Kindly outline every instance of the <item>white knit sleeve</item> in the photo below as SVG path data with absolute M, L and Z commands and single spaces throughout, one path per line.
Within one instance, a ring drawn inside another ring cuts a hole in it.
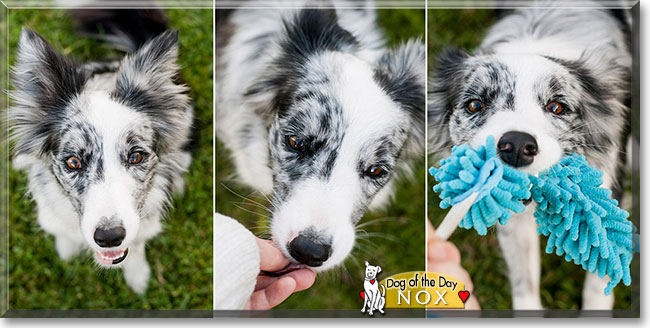
M 214 278 L 214 310 L 239 310 L 243 309 L 253 292 L 260 269 L 260 261 L 259 250 L 254 235 L 236 220 L 215 212 L 214 219 Z

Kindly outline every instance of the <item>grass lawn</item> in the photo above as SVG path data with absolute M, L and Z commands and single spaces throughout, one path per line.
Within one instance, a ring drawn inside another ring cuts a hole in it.
M 364 240 L 358 240 L 352 256 L 346 261 L 345 266 L 319 275 L 313 287 L 305 291 L 294 294 L 277 308 L 282 309 L 361 309 L 362 301 L 358 294 L 362 287 L 365 260 L 382 267 L 381 279 L 397 273 L 424 269 L 424 216 L 425 170 L 423 157 L 413 169 L 416 173 L 412 179 L 402 179 L 397 186 L 396 200 L 385 210 L 366 214 L 359 224 L 370 223 L 357 235 Z M 233 193 L 244 196 L 268 205 L 264 198 L 250 189 L 238 184 L 227 151 L 221 142 L 217 140 L 216 151 L 216 211 L 238 219 L 258 236 L 268 238 L 268 220 L 265 212 L 253 206 L 245 205 L 246 201 Z M 379 22 L 388 35 L 390 44 L 394 45 L 410 37 L 424 37 L 424 10 L 379 10 Z
M 462 257 L 462 263 L 472 276 L 475 288 L 475 293 L 483 309 L 512 309 L 509 282 L 507 276 L 507 268 L 497 241 L 495 228 L 491 228 L 487 236 L 479 237 L 474 230 L 458 229 L 449 239 L 459 247 Z M 446 46 L 452 46 L 462 49 L 474 49 L 481 41 L 488 27 L 495 22 L 495 18 L 491 10 L 468 9 L 464 10 L 445 10 L 433 9 L 428 11 L 428 54 L 430 71 L 434 69 L 436 55 Z M 579 309 L 581 304 L 581 296 L 585 272 L 582 268 L 567 262 L 559 256 L 543 253 L 542 258 L 541 294 L 543 306 L 550 309 Z M 631 309 L 631 288 L 621 284 L 615 290 L 615 309 Z M 429 199 L 429 216 L 436 227 L 447 212 L 438 208 L 439 197 L 431 191 L 428 195 Z M 541 237 L 542 253 L 545 247 L 546 238 Z M 428 185 L 432 186 L 436 181 L 430 176 Z M 638 263 L 636 259 L 633 263 L 633 273 Z M 433 164 L 435 160 L 431 157 L 428 163 Z M 638 218 L 631 219 L 638 224 Z
M 198 143 L 190 170 L 186 177 L 187 188 L 184 195 L 175 198 L 169 217 L 164 223 L 164 232 L 147 243 L 147 257 L 152 270 L 152 275 L 146 295 L 141 297 L 130 290 L 125 283 L 120 270 L 98 270 L 91 260 L 91 255 L 81 256 L 66 264 L 59 259 L 54 248 L 53 237 L 43 232 L 37 224 L 35 204 L 25 196 L 27 179 L 24 174 L 12 170 L 9 174 L 9 240 L 9 309 L 212 309 L 212 182 L 213 104 L 212 97 L 212 10 L 168 10 L 172 28 L 180 30 L 180 60 L 183 78 L 190 87 L 195 106 Z M 26 26 L 37 31 L 65 54 L 72 54 L 82 60 L 98 59 L 108 55 L 118 55 L 105 44 L 76 35 L 71 18 L 62 10 L 9 10 L 9 44 L 10 58 L 13 63 L 21 27 Z

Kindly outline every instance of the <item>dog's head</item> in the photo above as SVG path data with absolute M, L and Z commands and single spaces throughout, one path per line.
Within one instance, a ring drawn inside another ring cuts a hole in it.
M 379 266 L 373 266 L 368 263 L 370 262 L 365 261 L 365 274 L 364 278 L 367 280 L 375 279 L 377 276 L 381 271 L 381 267 Z
M 172 181 L 160 176 L 161 166 L 171 165 L 160 159 L 163 155 L 180 147 L 179 143 L 187 139 L 189 102 L 184 88 L 173 81 L 177 72 L 177 33 L 168 31 L 146 43 L 139 51 L 124 58 L 115 74 L 91 76 L 84 66 L 59 53 L 38 34 L 29 30 L 23 30 L 20 38 L 16 63 L 13 73 L 13 105 L 9 115 L 16 157 L 27 157 L 45 167 L 44 171 L 54 176 L 58 188 L 48 191 L 64 194 L 78 218 L 83 238 L 89 247 L 95 251 L 98 264 L 108 267 L 118 264 L 126 258 L 129 246 L 138 234 L 140 226 L 151 215 L 158 215 L 153 208 L 162 207 L 167 202 Z M 153 185 L 168 184 L 159 190 L 153 191 Z
M 370 61 L 365 59 L 355 37 L 338 25 L 335 11 L 314 9 L 300 11 L 294 18 L 285 22 L 285 35 L 281 46 L 281 54 L 264 78 L 254 85 L 247 93 L 248 100 L 258 104 L 259 112 L 268 119 L 271 163 L 274 175 L 272 235 L 274 240 L 288 256 L 313 268 L 324 270 L 340 264 L 353 248 L 355 237 L 355 226 L 377 194 L 391 183 L 405 156 L 417 153 L 424 143 L 424 47 L 416 42 L 410 42 L 387 52 L 380 58 Z
M 437 72 L 432 81 L 428 113 L 430 130 L 430 140 L 433 150 L 449 149 L 453 145 L 468 143 L 475 147 L 484 144 L 488 135 L 495 136 L 499 155 L 504 162 L 534 175 L 552 166 L 563 156 L 574 152 L 591 154 L 606 161 L 604 155 L 620 142 L 618 135 L 623 127 L 624 109 L 620 100 L 626 87 L 625 77 L 629 76 L 625 69 L 612 60 L 586 53 L 580 59 L 572 61 L 534 54 L 502 54 L 480 53 L 472 55 L 455 50 L 447 50 L 439 57 Z

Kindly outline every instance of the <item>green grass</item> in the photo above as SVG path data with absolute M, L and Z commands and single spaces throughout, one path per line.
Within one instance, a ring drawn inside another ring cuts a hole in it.
M 476 295 L 483 309 L 512 309 L 510 287 L 507 275 L 507 268 L 497 241 L 495 228 L 492 228 L 485 237 L 480 237 L 472 230 L 459 229 L 449 239 L 459 247 L 462 257 L 462 265 L 469 271 L 474 283 Z M 428 11 L 428 54 L 430 71 L 434 70 L 436 56 L 446 45 L 471 50 L 478 46 L 485 34 L 487 29 L 496 20 L 491 10 L 470 9 L 462 10 L 437 10 Z M 585 272 L 580 267 L 565 261 L 561 257 L 543 253 L 542 260 L 541 295 L 543 305 L 549 309 L 579 309 L 581 304 L 581 296 Z M 615 290 L 615 309 L 631 309 L 631 289 L 620 284 Z M 438 208 L 439 199 L 436 193 L 429 192 L 429 216 L 436 227 L 447 212 Z M 541 251 L 545 248 L 546 238 L 541 237 Z M 429 185 L 431 186 L 436 182 L 429 176 Z M 434 159 L 430 157 L 429 164 L 434 163 Z
M 414 168 L 415 175 L 413 179 L 402 179 L 397 186 L 396 200 L 385 210 L 366 214 L 359 224 L 386 217 L 390 219 L 378 221 L 363 228 L 369 235 L 359 234 L 363 238 L 369 237 L 370 241 L 359 241 L 356 249 L 346 263 L 345 267 L 321 274 L 317 278 L 313 288 L 294 294 L 277 308 L 284 309 L 359 309 L 362 304 L 358 292 L 362 289 L 363 273 L 363 261 L 367 260 L 383 269 L 382 278 L 397 273 L 424 269 L 424 191 L 425 176 L 424 157 Z M 236 183 L 233 166 L 229 160 L 229 154 L 223 145 L 218 141 L 216 147 L 216 183 L 217 211 L 238 219 L 259 236 L 268 238 L 268 220 L 263 216 L 269 214 L 257 208 L 241 204 L 245 200 L 231 193 L 228 189 L 267 205 L 263 197 Z M 424 10 L 379 10 L 379 22 L 388 35 L 390 44 L 394 45 L 410 37 L 424 37 Z M 375 237 L 383 233 L 386 237 Z
M 27 178 L 22 172 L 10 171 L 9 228 L 10 233 L 9 266 L 9 305 L 11 309 L 212 309 L 212 168 L 213 117 L 212 110 L 212 10 L 168 10 L 171 28 L 180 30 L 180 61 L 183 77 L 191 89 L 191 96 L 195 102 L 197 145 L 190 170 L 186 177 L 186 193 L 174 199 L 173 208 L 164 224 L 164 232 L 147 243 L 147 257 L 152 269 L 152 275 L 146 295 L 141 297 L 130 290 L 125 283 L 120 270 L 98 270 L 92 262 L 90 255 L 81 256 L 66 264 L 57 257 L 53 242 L 53 237 L 43 232 L 37 224 L 34 202 L 25 197 Z M 10 57 L 13 61 L 21 27 L 26 26 L 38 31 L 59 50 L 83 60 L 90 60 L 118 54 L 100 42 L 79 37 L 75 32 L 71 18 L 62 10 L 11 10 L 9 15 L 10 31 Z

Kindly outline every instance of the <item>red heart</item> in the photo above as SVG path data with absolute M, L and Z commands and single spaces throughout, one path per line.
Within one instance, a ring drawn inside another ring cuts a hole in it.
M 463 291 L 459 291 L 458 294 L 463 303 L 465 303 L 468 298 L 469 298 L 470 294 L 470 292 L 465 290 L 461 290 Z
M 364 300 L 365 300 L 365 293 L 366 292 L 362 291 L 360 293 L 361 298 Z
M 369 281 L 372 283 L 370 284 L 374 284 L 375 282 L 375 280 L 373 279 Z

